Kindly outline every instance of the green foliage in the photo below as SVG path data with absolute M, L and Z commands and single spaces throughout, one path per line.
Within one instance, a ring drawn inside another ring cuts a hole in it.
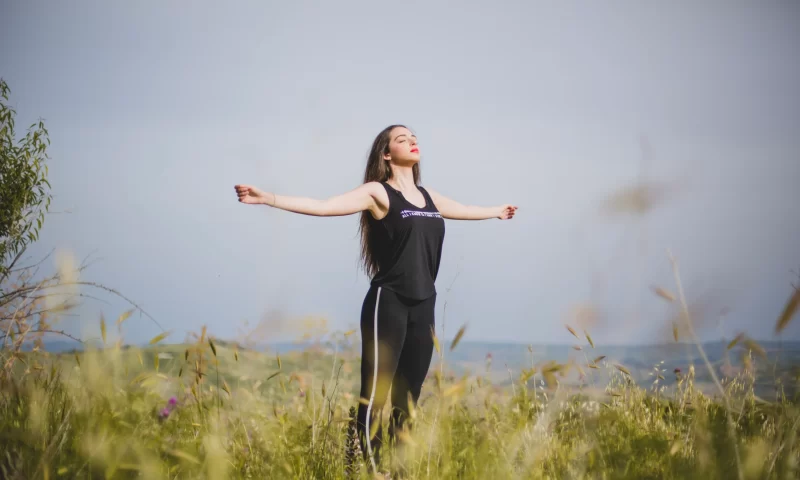
M 352 345 L 338 348 L 335 355 L 313 350 L 277 356 L 209 339 L 204 331 L 193 344 L 122 348 L 120 344 L 105 349 L 58 355 L 30 351 L 9 382 L 0 385 L 0 475 L 10 478 L 68 478 L 268 478 L 363 479 L 370 478 L 353 434 L 359 359 Z M 724 381 L 734 412 L 735 434 L 729 432 L 724 404 L 696 389 L 694 368 L 677 376 L 676 383 L 668 388 L 655 381 L 652 389 L 640 387 L 611 363 L 596 363 L 611 379 L 607 385 L 577 388 L 545 384 L 542 366 L 526 371 L 507 388 L 494 385 L 483 376 L 456 378 L 446 373 L 427 382 L 415 415 L 415 426 L 402 446 L 385 451 L 380 470 L 392 472 L 392 478 L 428 479 L 595 478 L 796 478 L 798 471 L 800 412 L 793 400 L 765 401 L 753 395 L 754 375 L 747 372 Z M 174 408 L 164 415 L 170 396 L 178 400 Z M 737 446 L 742 461 L 737 463 L 733 446 Z
M 5 278 L 15 259 L 29 244 L 36 241 L 43 223 L 45 214 L 49 209 L 51 198 L 49 191 L 50 185 L 48 181 L 47 148 L 50 144 L 49 135 L 42 121 L 31 125 L 23 138 L 17 142 L 15 128 L 16 111 L 8 104 L 10 89 L 4 80 L 0 78 L 0 159 L 0 279 Z

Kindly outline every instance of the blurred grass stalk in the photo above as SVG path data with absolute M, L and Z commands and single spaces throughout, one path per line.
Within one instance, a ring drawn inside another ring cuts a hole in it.
M 344 334 L 323 332 L 313 348 L 277 356 L 211 337 L 205 327 L 186 344 L 163 344 L 169 332 L 156 335 L 146 349 L 122 344 L 123 329 L 134 310 L 128 310 L 111 323 L 99 318 L 99 343 L 88 342 L 82 351 L 55 354 L 39 349 L 24 352 L 16 338 L 13 349 L 3 348 L 4 368 L 0 390 L 0 474 L 5 478 L 318 478 L 323 479 L 368 478 L 369 462 L 364 462 L 353 435 L 353 409 L 358 403 L 359 348 L 349 341 L 353 331 Z M 486 373 L 457 375 L 444 363 L 446 344 L 432 331 L 439 362 L 412 413 L 413 428 L 398 435 L 402 444 L 385 449 L 379 469 L 423 479 L 458 478 L 797 478 L 800 453 L 798 398 L 779 394 L 772 403 L 755 395 L 756 376 L 767 366 L 763 348 L 742 334 L 727 347 L 744 346 L 743 370 L 720 378 L 694 333 L 676 261 L 671 257 L 678 295 L 657 288 L 660 298 L 679 305 L 687 327 L 719 394 L 703 393 L 696 385 L 694 364 L 685 372 L 675 371 L 675 384 L 663 385 L 668 373 L 661 363 L 653 366 L 651 387 L 638 385 L 633 370 L 602 353 L 586 328 L 581 336 L 568 325 L 567 329 L 580 343 L 572 347 L 578 354 L 567 362 L 535 362 L 532 348 L 530 365 L 516 373 L 509 369 L 509 385 L 496 385 Z M 787 326 L 797 309 L 795 292 L 775 328 L 778 332 Z M 463 325 L 448 346 L 455 350 L 466 333 Z M 389 408 L 385 408 L 383 425 L 388 425 Z M 108 333 L 116 326 L 116 342 Z
M 24 354 L 25 368 L 4 379 L 0 404 L 3 458 L 0 464 L 4 478 L 131 478 L 136 476 L 194 478 L 368 478 L 366 461 L 345 469 L 351 408 L 356 405 L 358 352 L 341 337 L 333 353 L 309 350 L 279 357 L 210 338 L 205 328 L 191 345 L 162 345 L 158 337 L 149 348 L 89 345 L 82 353 L 56 355 L 41 351 Z M 665 372 L 658 368 L 653 393 L 636 384 L 629 369 L 599 356 L 590 362 L 586 351 L 595 348 L 587 331 L 586 343 L 579 345 L 584 361 L 565 364 L 554 362 L 533 364 L 513 378 L 514 389 L 501 388 L 482 375 L 454 376 L 441 365 L 413 413 L 414 428 L 402 434 L 402 447 L 385 449 L 382 470 L 406 472 L 412 478 L 567 478 L 682 478 L 701 475 L 711 478 L 790 478 L 798 473 L 797 399 L 773 403 L 754 400 L 755 371 L 747 370 L 729 381 L 718 379 L 722 394 L 736 405 L 717 401 L 694 388 L 694 367 L 677 374 L 675 387 L 658 386 Z M 590 388 L 590 382 L 573 387 L 561 382 L 570 375 L 588 371 L 606 374 L 610 380 L 601 393 Z

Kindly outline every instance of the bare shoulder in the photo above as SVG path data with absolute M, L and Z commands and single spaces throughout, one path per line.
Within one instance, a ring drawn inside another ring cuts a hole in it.
M 422 187 L 427 191 L 434 203 L 438 203 L 443 198 L 442 196 L 438 191 L 427 186 Z
M 377 200 L 384 199 L 388 200 L 388 196 L 386 192 L 381 183 L 374 181 L 362 184 L 359 188 Z
M 380 182 L 373 181 L 365 183 L 361 186 L 374 200 L 375 208 L 372 212 L 374 217 L 378 219 L 382 218 L 388 213 L 389 209 L 390 200 L 386 190 Z
M 364 189 L 371 194 L 374 194 L 380 191 L 384 190 L 380 182 L 375 181 L 371 181 L 362 184 L 359 188 Z

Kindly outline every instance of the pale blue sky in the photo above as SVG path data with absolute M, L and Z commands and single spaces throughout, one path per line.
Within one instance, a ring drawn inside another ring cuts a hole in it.
M 591 331 L 596 342 L 667 341 L 670 309 L 648 290 L 654 283 L 674 290 L 665 249 L 670 247 L 680 261 L 689 300 L 704 306 L 707 339 L 744 329 L 758 338 L 772 338 L 773 324 L 789 294 L 790 269 L 800 267 L 800 61 L 800 4 L 794 1 L 744 6 L 727 2 L 614 3 L 526 2 L 386 2 L 87 2 L 8 1 L 0 7 L 0 74 L 9 82 L 20 127 L 43 117 L 50 131 L 55 211 L 72 210 L 48 219 L 35 255 L 56 247 L 99 258 L 84 277 L 116 288 L 140 303 L 181 341 L 185 332 L 206 325 L 218 336 L 234 336 L 241 322 L 259 323 L 268 311 L 282 312 L 261 338 L 283 339 L 302 316 L 326 316 L 332 329 L 356 328 L 368 280 L 358 269 L 357 217 L 315 218 L 238 204 L 232 185 L 243 181 L 278 193 L 323 198 L 355 188 L 362 178 L 366 152 L 375 134 L 389 123 L 407 123 L 421 138 L 423 183 L 464 203 L 490 205 L 511 202 L 521 207 L 513 222 L 448 223 L 439 282 L 438 323 L 447 300 L 448 338 L 466 321 L 468 340 L 539 342 L 571 341 L 564 325 L 574 305 L 593 301 L 604 314 Z M 653 153 L 645 168 L 649 180 L 676 186 L 643 221 L 601 216 L 598 206 L 605 196 L 636 181 L 642 167 L 639 135 L 647 136 Z M 145 341 L 160 332 L 149 320 L 131 318 L 124 333 L 129 341 Z M 113 318 L 127 306 L 88 301 L 81 322 L 94 326 L 101 311 Z M 718 310 L 727 305 L 731 310 L 720 330 L 713 328 Z M 800 321 L 785 336 L 800 339 Z

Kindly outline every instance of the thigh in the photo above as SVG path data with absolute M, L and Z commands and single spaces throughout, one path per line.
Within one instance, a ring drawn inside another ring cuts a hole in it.
M 401 352 L 394 383 L 398 387 L 409 391 L 414 401 L 419 397 L 422 385 L 430 367 L 434 347 L 433 338 L 433 330 L 435 326 L 435 305 L 436 299 L 435 295 L 410 308 L 409 319 L 406 335 L 406 339 Z
M 371 391 L 373 378 L 377 370 L 378 378 L 376 387 L 379 393 L 387 391 L 396 370 L 406 336 L 406 326 L 409 313 L 408 307 L 398 299 L 392 291 L 375 287 L 370 289 L 364 301 L 361 317 L 362 351 L 361 371 L 362 375 L 362 396 Z

